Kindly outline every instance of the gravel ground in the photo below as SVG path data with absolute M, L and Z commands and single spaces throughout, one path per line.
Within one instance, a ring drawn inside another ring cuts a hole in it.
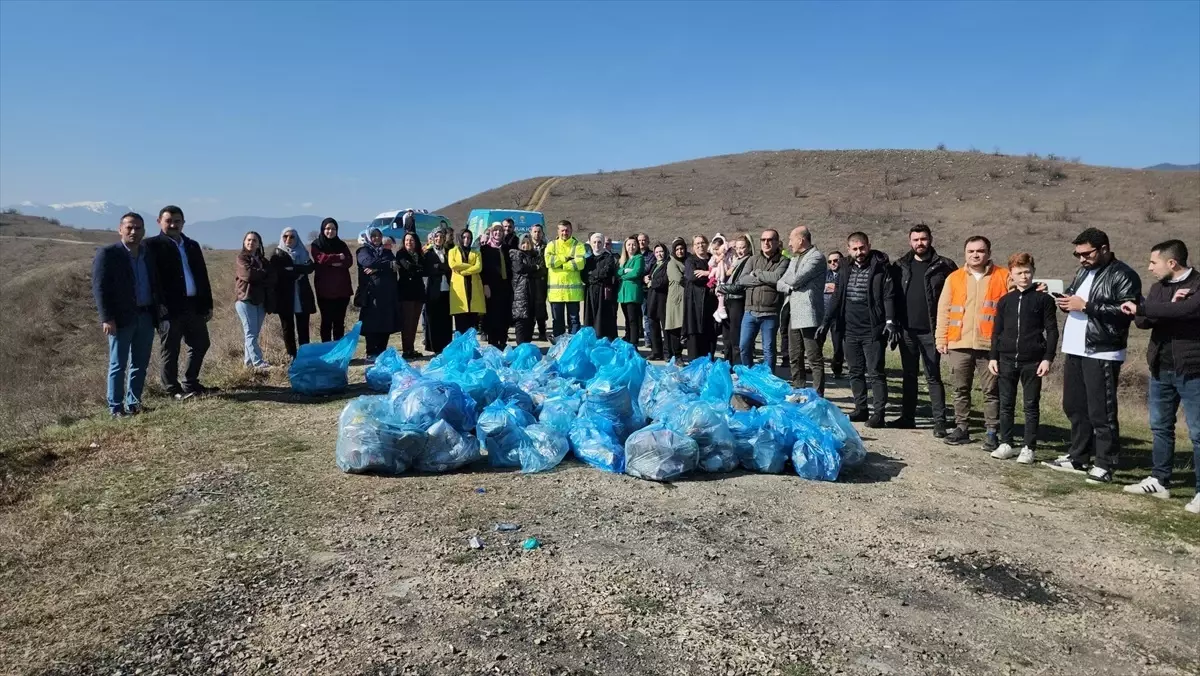
M 870 454 L 866 467 L 835 484 L 739 473 L 659 484 L 603 473 L 570 460 L 551 473 L 530 476 L 481 469 L 447 475 L 386 478 L 341 475 L 333 464 L 334 419 L 343 402 L 309 405 L 298 426 L 284 401 L 242 403 L 238 415 L 274 436 L 282 428 L 302 430 L 287 455 L 218 463 L 192 459 L 191 469 L 136 510 L 148 528 L 175 524 L 162 565 L 175 572 L 138 584 L 138 605 L 123 606 L 120 593 L 81 609 L 72 632 L 58 632 L 53 614 L 0 614 L 0 660 L 13 673 L 74 674 L 790 674 L 1195 674 L 1200 667 L 1200 559 L 1195 545 L 1156 537 L 1105 515 L 1132 499 L 1111 490 L 1082 489 L 1058 495 L 1021 488 L 1044 480 L 1047 472 L 993 461 L 976 447 L 946 447 L 924 431 L 863 431 Z M 17 601 L 39 579 L 34 560 L 25 560 L 22 574 L 0 568 L 0 589 Z M 104 606 L 139 610 L 98 623 L 85 620 Z M 217 416 L 230 402 L 197 403 L 196 415 Z M 521 524 L 516 532 L 495 532 L 498 521 Z M 242 438 L 212 444 L 237 450 Z M 541 543 L 531 551 L 520 547 L 531 536 Z M 63 473 L 89 472 L 87 462 Z M 87 564 L 50 562 L 74 570 Z

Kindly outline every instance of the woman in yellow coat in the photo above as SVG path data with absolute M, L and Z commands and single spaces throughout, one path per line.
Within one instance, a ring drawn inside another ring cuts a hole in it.
M 459 235 L 458 244 L 448 254 L 448 264 L 452 272 L 450 294 L 450 313 L 454 316 L 455 330 L 461 333 L 477 327 L 479 315 L 485 313 L 485 296 L 481 277 L 482 265 L 479 252 L 472 249 L 473 234 L 465 227 Z

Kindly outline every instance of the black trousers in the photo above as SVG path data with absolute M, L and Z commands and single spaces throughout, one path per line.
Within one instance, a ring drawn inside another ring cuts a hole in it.
M 649 338 L 650 342 L 651 356 L 657 358 L 662 358 L 664 355 L 664 339 L 661 321 L 651 316 L 649 319 Z
M 345 319 L 350 299 L 324 299 L 318 298 L 317 303 L 320 314 L 319 330 L 322 343 L 343 338 L 345 331 Z
M 369 333 L 364 335 L 366 354 L 368 358 L 375 358 L 387 348 L 390 336 L 390 333 Z
M 435 297 L 428 300 L 425 306 L 425 314 L 428 326 L 428 350 L 438 355 L 450 342 L 452 337 L 452 325 L 450 311 L 450 302 L 448 293 L 440 293 Z
M 910 420 L 914 418 L 918 397 L 918 370 L 923 367 L 929 394 L 933 421 L 946 423 L 946 409 L 945 390 L 941 375 L 940 364 L 941 355 L 936 348 L 936 343 L 933 333 L 905 330 L 899 347 L 902 364 L 902 412 L 901 417 Z
M 199 377 L 204 358 L 210 346 L 210 342 L 207 324 L 203 316 L 189 309 L 160 322 L 158 329 L 159 334 L 161 367 L 160 378 L 163 388 L 171 395 L 187 391 L 198 391 L 202 387 L 199 381 Z M 187 345 L 187 364 L 182 385 L 178 377 L 178 366 L 182 342 Z
M 873 415 L 879 417 L 884 415 L 888 397 L 885 373 L 885 343 L 881 335 L 861 335 L 847 334 L 844 341 L 848 372 L 856 412 L 868 411 L 867 390 L 869 386 L 872 397 Z
M 806 365 L 812 374 L 812 386 L 820 395 L 824 396 L 825 386 L 824 357 L 821 345 L 816 339 L 816 327 L 797 329 L 789 329 L 785 332 L 789 337 L 789 349 L 788 354 L 792 386 L 802 388 L 806 382 Z
M 833 344 L 833 351 L 831 365 L 831 372 L 835 375 L 840 377 L 843 371 L 843 366 L 845 362 L 844 341 L 844 331 L 835 326 L 830 328 L 829 336 Z
M 294 358 L 297 353 L 298 345 L 304 345 L 310 343 L 310 315 L 306 313 L 281 313 L 279 317 L 286 350 L 288 354 Z
M 635 303 L 622 303 L 621 306 L 625 322 L 625 327 L 624 340 L 636 347 L 641 345 L 642 338 L 641 334 L 642 330 L 642 305 L 639 301 Z
M 524 319 L 514 319 L 514 326 L 515 340 L 517 344 L 529 343 L 533 341 L 533 335 L 535 320 L 530 318 Z
M 665 358 L 668 359 L 674 358 L 678 359 L 683 357 L 681 342 L 682 338 L 682 329 L 671 329 L 664 331 L 666 347 L 666 353 Z
M 1084 464 L 1093 457 L 1095 466 L 1109 470 L 1115 469 L 1119 455 L 1119 434 L 1117 388 L 1121 362 L 1066 355 L 1063 388 L 1063 410 L 1071 424 L 1071 437 L 1068 454 L 1073 462 Z
M 790 314 L 791 306 L 789 304 L 782 307 L 778 326 L 778 334 L 780 337 L 780 348 L 776 353 L 776 359 L 780 359 L 780 355 L 784 355 L 783 359 L 788 359 L 787 355 L 790 355 L 790 331 L 788 328 L 790 325 Z M 774 369 L 776 364 L 770 365 Z
M 745 310 L 745 299 L 732 299 L 726 298 L 725 307 L 728 317 L 725 323 L 723 337 L 726 359 L 731 366 L 742 364 L 740 352 L 741 332 L 741 325 Z
M 455 330 L 459 333 L 464 333 L 470 329 L 478 329 L 478 313 L 463 313 L 454 315 L 454 324 Z
M 1040 413 L 1040 400 L 1042 380 L 1036 373 L 1040 361 L 1016 361 L 1013 355 L 1000 355 L 998 362 L 999 422 L 998 429 L 1000 442 L 1013 445 L 1012 427 L 1014 422 L 1017 387 L 1019 382 L 1022 390 L 1024 419 L 1024 445 L 1032 450 L 1036 450 Z
M 547 303 L 543 300 L 535 305 L 536 324 L 538 332 L 538 336 L 540 340 L 547 340 L 547 335 L 546 324 L 548 317 Z M 547 295 L 548 279 L 542 278 L 539 282 L 539 298 L 545 299 Z
M 688 358 L 693 360 L 706 355 L 711 355 L 713 351 L 713 338 L 711 334 L 707 333 L 687 335 L 687 340 Z

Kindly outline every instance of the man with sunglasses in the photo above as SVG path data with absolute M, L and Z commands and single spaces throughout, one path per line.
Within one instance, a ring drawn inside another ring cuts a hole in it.
M 1141 303 L 1141 280 L 1134 271 L 1111 252 L 1107 233 L 1095 228 L 1086 228 L 1073 242 L 1080 268 L 1065 294 L 1056 298 L 1057 307 L 1068 315 L 1062 334 L 1062 353 L 1066 355 L 1064 368 L 1063 409 L 1071 423 L 1071 439 L 1067 454 L 1044 464 L 1054 470 L 1086 474 L 1087 483 L 1110 483 L 1119 455 L 1119 437 L 1117 387 L 1121 365 L 1125 359 L 1129 328 L 1132 318 L 1121 310 L 1125 302 Z

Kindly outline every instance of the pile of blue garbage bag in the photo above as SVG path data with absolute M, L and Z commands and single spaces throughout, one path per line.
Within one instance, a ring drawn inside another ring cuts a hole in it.
M 651 366 L 628 342 L 599 339 L 590 327 L 559 338 L 544 357 L 536 346 L 525 344 L 502 351 L 479 344 L 474 329 L 455 336 L 450 346 L 421 369 L 409 364 L 389 347 L 366 372 L 367 385 L 378 393 L 349 401 L 340 418 L 335 461 L 344 472 L 394 475 L 409 471 L 448 472 L 485 460 L 492 468 L 510 468 L 530 473 L 551 470 L 570 455 L 599 470 L 657 481 L 672 481 L 692 472 L 721 473 L 737 470 L 779 474 L 791 469 L 801 478 L 835 482 L 844 470 L 865 462 L 866 448 L 845 413 L 810 389 L 796 390 L 764 366 L 731 368 L 724 360 L 696 359 L 683 368 L 673 363 Z M 734 399 L 749 403 L 749 410 L 734 410 Z

